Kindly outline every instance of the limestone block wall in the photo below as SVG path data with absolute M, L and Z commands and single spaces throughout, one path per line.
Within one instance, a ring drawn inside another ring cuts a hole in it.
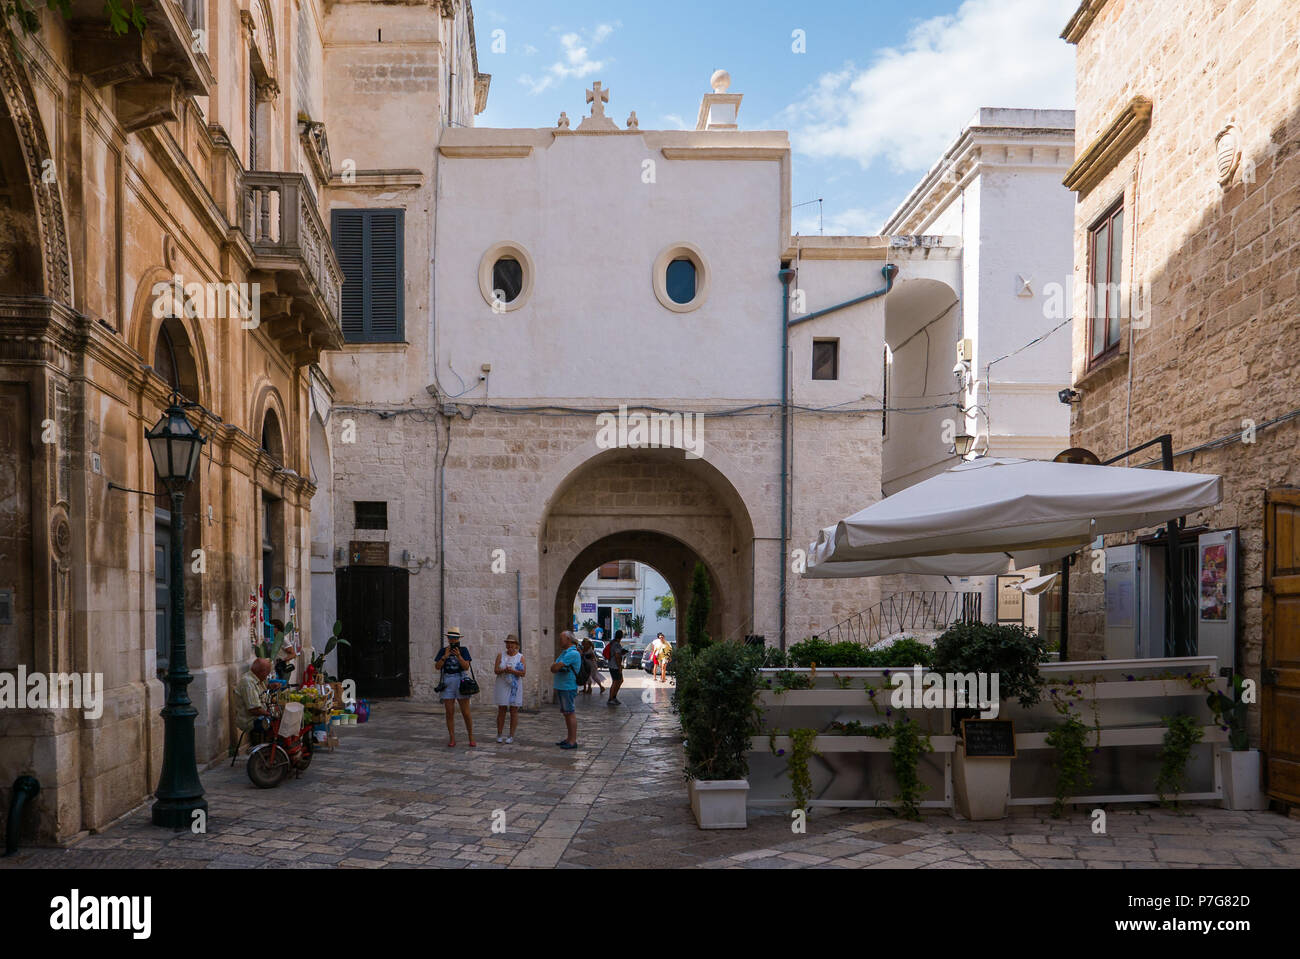
M 1300 391 L 1288 345 L 1300 334 L 1296 276 L 1300 263 L 1300 69 L 1300 8 L 1286 0 L 1259 0 L 1229 4 L 1201 0 L 1183 4 L 1107 4 L 1078 42 L 1078 148 L 1081 152 L 1136 94 L 1152 99 L 1151 129 L 1094 188 L 1080 195 L 1075 222 L 1075 317 L 1086 317 L 1087 229 L 1121 197 L 1125 208 L 1125 280 L 1150 298 L 1146 315 L 1126 319 L 1117 356 L 1089 370 L 1085 326 L 1077 319 L 1074 331 L 1074 380 L 1083 397 L 1072 412 L 1071 441 L 1105 457 L 1169 431 L 1176 449 L 1188 449 L 1300 408 Z M 1264 494 L 1271 487 L 1300 484 L 1299 430 L 1294 419 L 1222 448 L 1179 456 L 1177 469 L 1222 474 L 1225 499 L 1220 507 L 1187 518 L 1187 524 L 1240 529 L 1238 604 L 1239 663 L 1257 680 L 1260 659 Z M 1071 579 L 1070 657 L 1093 658 L 1103 650 L 1104 610 L 1101 578 L 1080 563 Z M 1216 137 L 1230 120 L 1240 125 L 1241 165 L 1224 186 L 1215 165 Z
M 465 406 L 450 419 L 423 412 L 398 414 L 393 420 L 336 407 L 330 426 L 335 453 L 336 541 L 384 534 L 352 530 L 355 499 L 388 501 L 390 555 L 395 563 L 409 549 L 413 574 L 420 557 L 438 558 L 438 465 L 445 453 L 446 483 L 445 554 L 446 621 L 440 626 L 437 565 L 428 564 L 410 579 L 411 687 L 416 698 L 428 699 L 437 680 L 432 667 L 442 628 L 458 625 L 488 680 L 491 660 L 507 633 L 516 632 L 521 609 L 523 650 L 531 669 L 525 687 L 529 704 L 546 699 L 555 644 L 557 592 L 575 560 L 594 543 L 638 531 L 661 534 L 683 542 L 706 561 L 715 580 L 716 638 L 737 640 L 752 632 L 778 642 L 779 418 L 774 415 L 705 418 L 703 459 L 687 460 L 680 450 L 600 450 L 594 413 L 514 414 Z M 879 488 L 879 418 L 818 416 L 802 419 L 796 434 L 793 545 L 815 524 L 859 509 L 863 486 Z M 792 570 L 788 574 L 790 643 L 874 603 L 879 592 L 869 579 L 807 584 Z M 341 429 L 348 418 L 356 421 L 355 443 L 341 443 Z M 614 558 L 638 558 L 630 539 L 626 554 Z

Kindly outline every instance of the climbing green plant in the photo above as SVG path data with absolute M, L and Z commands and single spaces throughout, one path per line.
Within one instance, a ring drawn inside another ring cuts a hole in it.
M 1068 799 L 1079 791 L 1080 787 L 1091 785 L 1092 779 L 1086 741 L 1089 729 L 1078 717 L 1070 716 L 1047 734 L 1045 742 L 1055 750 L 1054 767 L 1057 774 L 1055 797 L 1051 812 L 1052 818 L 1062 818 Z
M 1081 788 L 1092 784 L 1092 775 L 1086 742 L 1089 729 L 1075 709 L 1085 693 L 1072 678 L 1062 683 L 1054 683 L 1047 686 L 1051 704 L 1063 721 L 1046 735 L 1046 743 L 1056 751 L 1053 763 L 1057 776 L 1054 801 L 1051 813 L 1053 818 L 1062 818 L 1069 798 L 1077 794 Z M 1093 752 L 1099 751 L 1101 739 L 1100 717 L 1094 685 L 1093 708 L 1095 742 Z
M 820 754 L 813 745 L 818 731 L 810 728 L 797 728 L 788 730 L 791 743 L 791 747 L 786 757 L 787 774 L 791 785 L 791 797 L 794 803 L 794 808 L 807 812 L 812 790 L 811 774 L 808 763 L 811 756 Z
M 1180 715 L 1161 717 L 1167 729 L 1162 739 L 1161 766 L 1155 782 L 1162 806 L 1174 808 L 1177 804 L 1176 796 L 1184 791 L 1186 779 L 1186 765 L 1193 747 L 1202 741 L 1203 731 L 1200 722 L 1193 716 Z
M 892 769 L 900 791 L 896 799 L 899 807 L 898 814 L 903 818 L 919 822 L 921 797 L 929 789 L 920 779 L 918 770 L 920 758 L 924 753 L 933 752 L 933 747 L 930 736 L 904 714 L 894 724 L 879 724 L 862 730 L 863 734 L 882 739 L 888 738 L 892 739 L 890 750 Z

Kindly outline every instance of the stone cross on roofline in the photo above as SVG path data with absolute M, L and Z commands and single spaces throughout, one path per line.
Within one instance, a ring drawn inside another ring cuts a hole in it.
M 592 111 L 590 116 L 583 119 L 577 129 L 579 132 L 588 131 L 618 131 L 618 127 L 614 120 L 606 115 L 604 104 L 608 102 L 610 94 L 609 90 L 603 88 L 601 82 L 595 81 L 591 90 L 586 91 L 586 102 L 592 104 Z
M 605 116 L 603 104 L 609 101 L 609 90 L 603 89 L 600 81 L 594 81 L 593 89 L 586 91 L 586 102 L 592 104 L 592 118 Z

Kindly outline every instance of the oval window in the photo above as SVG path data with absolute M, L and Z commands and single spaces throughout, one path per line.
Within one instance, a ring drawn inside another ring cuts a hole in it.
M 492 288 L 497 299 L 504 303 L 510 303 L 518 298 L 523 288 L 523 268 L 519 260 L 512 256 L 502 256 L 496 260 L 493 267 L 492 282 Z
M 691 259 L 684 257 L 679 257 L 671 261 L 668 265 L 666 273 L 666 290 L 669 297 L 673 302 L 684 305 L 689 303 L 695 299 L 697 274 L 695 263 Z

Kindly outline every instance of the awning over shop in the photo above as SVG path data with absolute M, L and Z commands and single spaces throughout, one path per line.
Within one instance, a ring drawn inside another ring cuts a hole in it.
M 964 463 L 888 497 L 822 531 L 810 550 L 805 577 L 822 578 L 881 575 L 900 572 L 955 575 L 989 575 L 1039 565 L 1065 556 L 1101 535 L 1150 527 L 1217 504 L 1222 499 L 1221 477 L 1206 474 L 1006 458 L 984 458 Z

